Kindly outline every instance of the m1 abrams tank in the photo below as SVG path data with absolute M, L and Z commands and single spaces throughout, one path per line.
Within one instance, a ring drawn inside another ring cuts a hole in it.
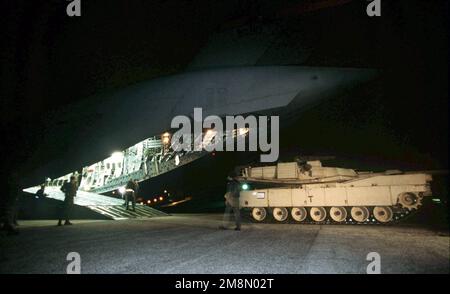
M 358 172 L 352 169 L 333 167 L 324 167 L 319 159 L 311 161 L 279 163 L 273 166 L 253 167 L 248 167 L 241 169 L 241 174 L 238 178 L 241 182 L 250 183 L 254 189 L 240 191 L 240 207 L 250 211 L 253 219 L 258 222 L 266 221 L 272 219 L 278 222 L 292 221 L 301 223 L 338 224 L 384 224 L 398 221 L 420 208 L 424 197 L 431 196 L 430 184 L 432 177 L 430 173 L 424 172 L 403 172 L 396 170 L 390 170 L 383 172 Z

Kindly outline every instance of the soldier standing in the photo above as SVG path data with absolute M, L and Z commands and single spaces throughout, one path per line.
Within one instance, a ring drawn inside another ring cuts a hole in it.
M 5 197 L 2 198 L 0 210 L 0 229 L 6 231 L 8 235 L 15 235 L 19 233 L 16 227 L 17 221 L 18 198 L 21 192 L 20 189 L 20 184 L 19 177 L 17 172 L 13 171 L 10 176 Z
M 129 201 L 132 201 L 132 210 L 135 211 L 135 206 L 137 194 L 139 187 L 139 186 L 136 180 L 134 180 L 130 179 L 125 188 L 125 196 L 126 210 L 129 210 Z
M 58 222 L 58 226 L 62 226 L 62 219 L 66 219 L 64 225 L 72 225 L 72 224 L 69 219 L 71 211 L 73 207 L 74 201 L 74 197 L 76 197 L 76 195 L 78 188 L 78 184 L 77 179 L 75 175 L 70 176 L 70 182 L 65 182 L 61 188 L 61 191 L 65 194 L 65 198 L 63 202 L 61 211 L 61 215 Z
M 218 228 L 223 229 L 227 229 L 227 223 L 231 217 L 231 212 L 233 212 L 236 226 L 235 230 L 240 232 L 241 228 L 240 212 L 239 205 L 239 190 L 240 183 L 234 178 L 230 176 L 227 179 L 227 191 L 225 195 L 225 206 L 226 206 L 223 219 L 223 224 Z

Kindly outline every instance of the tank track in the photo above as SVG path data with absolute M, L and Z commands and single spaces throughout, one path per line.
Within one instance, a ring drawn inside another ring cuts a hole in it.
M 262 221 L 258 221 L 253 218 L 251 214 L 251 209 L 243 213 L 244 218 L 254 223 L 263 223 L 286 224 L 296 224 L 331 225 L 394 225 L 404 221 L 412 216 L 417 213 L 418 209 L 409 210 L 409 209 L 396 206 L 389 206 L 393 211 L 393 217 L 391 221 L 385 223 L 377 221 L 373 215 L 373 206 L 366 206 L 371 213 L 367 221 L 363 222 L 358 222 L 354 220 L 351 220 L 351 217 L 347 217 L 346 221 L 338 222 L 331 219 L 329 214 L 329 210 L 327 208 L 327 216 L 325 220 L 320 222 L 315 221 L 311 219 L 308 211 L 308 215 L 305 220 L 300 222 L 296 221 L 289 215 L 287 220 L 281 222 L 274 219 L 271 212 L 271 208 L 266 208 L 267 212 L 266 218 Z M 347 207 L 347 212 L 349 216 L 350 214 L 349 209 L 352 207 Z M 290 211 L 290 207 L 288 210 Z

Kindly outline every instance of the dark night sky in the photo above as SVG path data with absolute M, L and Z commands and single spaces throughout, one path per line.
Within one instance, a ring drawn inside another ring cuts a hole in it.
M 2 127 L 5 131 L 2 174 L 7 177 L 15 169 L 21 174 L 54 156 L 50 154 L 36 158 L 34 152 L 56 112 L 70 103 L 145 80 L 182 71 L 216 30 L 238 19 L 246 21 L 278 21 L 277 12 L 309 1 L 162 1 L 115 1 L 82 1 L 82 17 L 70 19 L 65 13 L 66 0 L 47 0 L 43 1 L 4 1 L 1 22 L 2 32 L 1 69 Z M 360 164 L 386 162 L 382 167 L 425 169 L 447 168 L 448 162 L 447 10 L 447 1 L 383 1 L 382 18 L 369 18 L 365 13 L 366 1 L 355 1 L 341 6 L 283 18 L 286 23 L 302 19 L 312 40 L 312 52 L 305 65 L 327 66 L 370 67 L 379 69 L 382 75 L 369 85 L 344 94 L 306 111 L 281 140 L 283 150 L 288 154 L 297 152 L 327 154 L 336 154 Z

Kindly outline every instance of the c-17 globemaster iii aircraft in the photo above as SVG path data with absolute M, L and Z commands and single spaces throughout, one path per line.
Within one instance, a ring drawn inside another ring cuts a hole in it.
M 255 22 L 226 29 L 214 35 L 206 46 L 183 72 L 138 83 L 117 92 L 87 99 L 78 104 L 67 107 L 49 131 L 55 137 L 62 136 L 68 141 L 61 153 L 65 154 L 32 173 L 27 181 L 31 185 L 38 185 L 46 180 L 49 186 L 58 187 L 76 171 L 80 177 L 80 190 L 98 193 L 113 191 L 124 185 L 131 178 L 142 181 L 168 171 L 202 157 L 207 152 L 174 152 L 170 147 L 170 128 L 172 119 L 178 115 L 192 116 L 194 108 L 199 107 L 203 109 L 203 116 L 215 115 L 220 117 L 242 115 L 277 115 L 282 120 L 298 116 L 303 108 L 335 93 L 342 88 L 356 85 L 374 78 L 374 71 L 369 69 L 302 66 L 309 55 L 308 47 L 298 30 L 288 34 L 287 28 L 292 29 L 292 24 L 284 27 L 282 19 L 270 22 Z M 51 146 L 51 139 L 46 143 L 44 138 L 43 146 Z M 242 130 L 236 130 L 234 135 L 240 135 Z

